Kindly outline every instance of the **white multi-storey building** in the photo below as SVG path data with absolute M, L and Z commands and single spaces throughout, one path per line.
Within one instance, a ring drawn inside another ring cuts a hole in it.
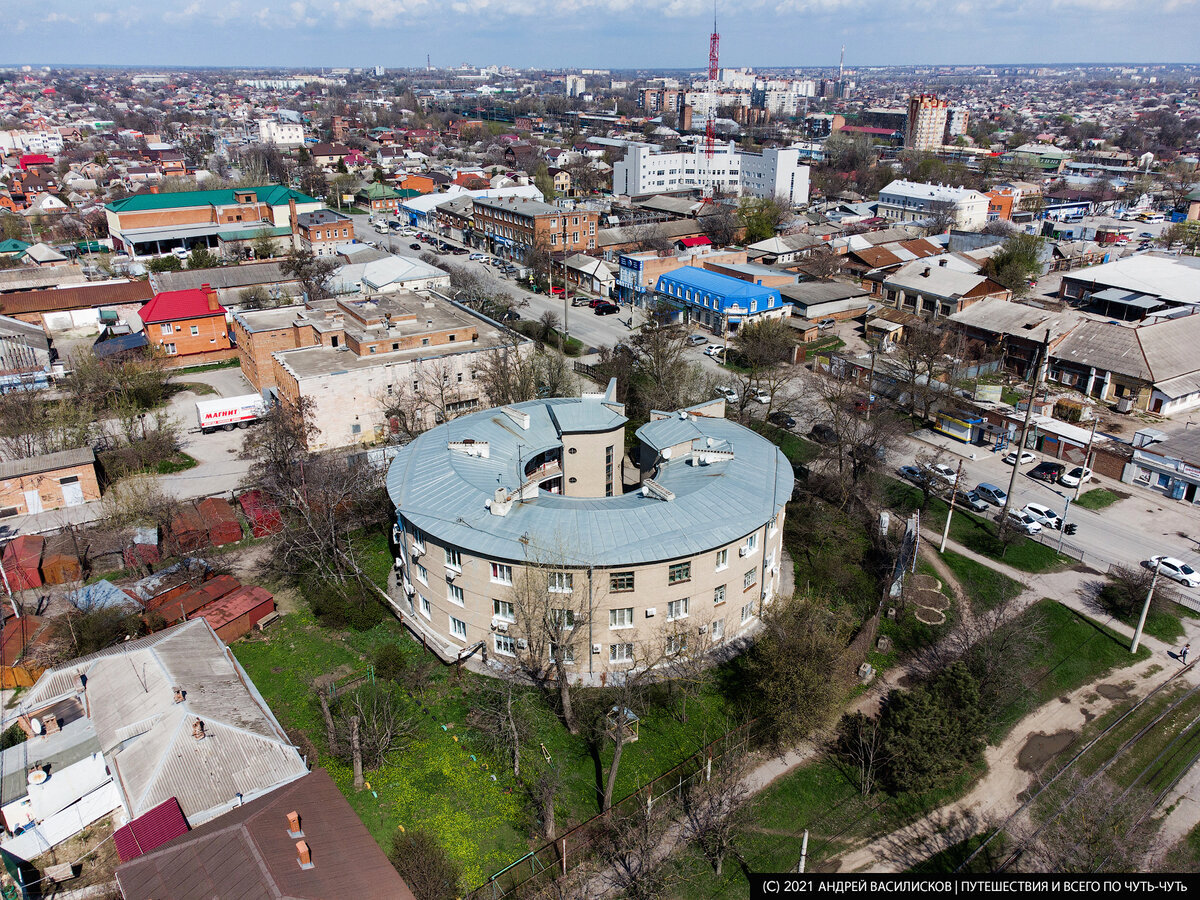
M 943 210 L 953 209 L 954 215 L 953 227 L 966 230 L 977 230 L 987 223 L 988 197 L 971 189 L 924 183 L 917 183 L 899 179 L 891 183 L 880 192 L 877 210 L 879 216 L 898 221 L 913 221 L 925 219 Z
M 258 121 L 259 129 L 259 139 L 261 143 L 270 144 L 281 147 L 296 147 L 303 146 L 305 140 L 303 125 L 279 121 L 271 119 L 264 119 Z
M 702 150 L 678 152 L 656 153 L 646 146 L 631 146 L 625 157 L 614 166 L 614 192 L 628 196 L 650 194 L 690 188 L 713 189 L 762 197 L 780 197 L 794 206 L 807 204 L 809 195 L 809 166 L 799 164 L 799 150 L 792 148 L 769 148 L 758 154 L 737 151 L 736 143 L 720 144 L 710 159 Z

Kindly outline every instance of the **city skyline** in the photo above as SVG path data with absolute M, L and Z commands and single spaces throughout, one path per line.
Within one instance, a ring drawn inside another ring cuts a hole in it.
M 436 68 L 464 63 L 532 68 L 590 67 L 703 69 L 713 7 L 704 0 L 582 0 L 570 13 L 548 0 L 527 0 L 502 8 L 492 0 L 439 5 L 429 0 L 340 0 L 320 6 L 301 0 L 268 0 L 256 4 L 235 0 L 216 10 L 194 1 L 163 6 L 142 1 L 96 0 L 84 15 L 72 0 L 47 0 L 43 14 L 14 23 L 21 49 L 4 64 L 139 66 L 285 67 L 350 66 L 421 67 L 428 53 Z M 846 44 L 846 67 L 933 65 L 1155 64 L 1200 62 L 1200 47 L 1193 38 L 1200 23 L 1200 0 L 996 0 L 988 5 L 909 0 L 785 0 L 781 3 L 752 0 L 718 9 L 723 66 L 835 67 L 841 45 Z

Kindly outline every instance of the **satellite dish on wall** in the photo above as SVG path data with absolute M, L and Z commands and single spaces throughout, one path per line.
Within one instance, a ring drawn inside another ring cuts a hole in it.
M 44 728 L 41 721 L 36 718 L 31 718 L 30 722 L 32 731 L 34 735 L 39 735 L 43 734 Z

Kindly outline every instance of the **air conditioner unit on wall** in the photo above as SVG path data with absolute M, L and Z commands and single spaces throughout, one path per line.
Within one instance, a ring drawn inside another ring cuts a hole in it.
M 600 654 L 602 649 L 602 645 L 598 643 L 592 645 L 592 654 Z
M 445 570 L 445 577 L 447 582 L 453 582 L 458 573 L 453 569 L 448 566 Z
M 527 649 L 528 645 L 527 641 L 524 639 L 518 639 L 516 643 L 519 650 L 520 649 Z
M 743 546 L 739 548 L 739 557 L 743 557 L 747 556 L 750 551 L 749 547 Z
M 497 633 L 508 633 L 508 624 L 504 623 L 498 623 L 494 626 Z
M 402 569 L 404 566 L 404 561 L 402 557 L 398 556 L 394 558 L 394 568 L 398 570 Z

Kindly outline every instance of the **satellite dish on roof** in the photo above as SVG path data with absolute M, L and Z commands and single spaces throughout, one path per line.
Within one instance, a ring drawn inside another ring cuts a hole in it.
M 661 455 L 663 459 L 670 459 L 672 455 L 672 448 L 669 447 L 662 450 Z
M 39 719 L 31 717 L 30 723 L 32 731 L 34 735 L 39 735 L 43 734 L 44 728 L 41 721 Z

